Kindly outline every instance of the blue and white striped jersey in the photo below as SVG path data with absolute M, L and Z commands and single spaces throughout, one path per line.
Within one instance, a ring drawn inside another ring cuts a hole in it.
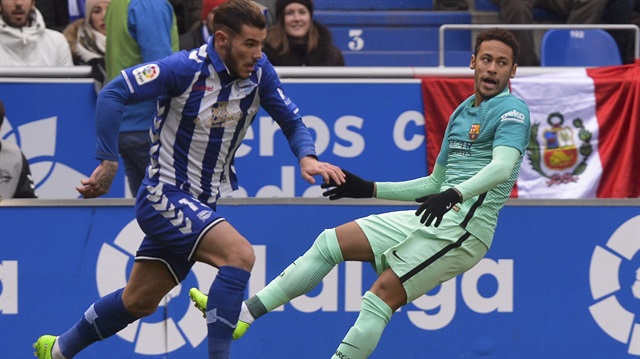
M 264 55 L 258 62 L 254 71 L 248 79 L 240 79 L 230 75 L 225 65 L 214 49 L 210 39 L 208 43 L 189 52 L 181 51 L 161 60 L 126 69 L 100 92 L 96 108 L 97 158 L 116 161 L 118 157 L 118 133 L 124 104 L 157 98 L 157 113 L 150 127 L 151 142 L 150 163 L 143 185 L 169 184 L 186 191 L 204 203 L 214 204 L 221 193 L 238 188 L 234 167 L 234 156 L 261 105 L 281 128 L 298 160 L 305 156 L 315 155 L 314 143 L 309 131 L 302 121 L 297 106 L 284 94 L 279 77 Z

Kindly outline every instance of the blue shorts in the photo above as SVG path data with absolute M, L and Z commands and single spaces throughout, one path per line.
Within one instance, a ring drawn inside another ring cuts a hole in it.
M 156 260 L 164 262 L 177 284 L 184 280 L 194 263 L 193 257 L 200 242 L 205 233 L 219 223 L 226 220 L 215 211 L 215 203 L 213 206 L 200 202 L 189 193 L 172 186 L 164 184 L 160 184 L 155 187 L 142 185 L 138 193 L 135 206 L 137 221 L 145 236 L 136 254 L 136 261 L 145 260 Z

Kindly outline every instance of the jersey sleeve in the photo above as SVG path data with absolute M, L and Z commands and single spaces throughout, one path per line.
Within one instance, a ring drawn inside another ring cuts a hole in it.
M 274 68 L 263 53 L 263 57 L 259 62 L 262 69 L 262 75 L 259 86 L 261 105 L 265 110 L 276 122 L 280 123 L 293 118 L 300 117 L 299 113 L 299 109 L 295 103 L 287 96 L 283 88 L 280 80 Z
M 393 200 L 412 201 L 419 197 L 439 192 L 445 176 L 445 168 L 436 163 L 433 172 L 428 176 L 407 181 L 395 182 L 376 182 L 376 198 Z
M 500 118 L 498 126 L 495 133 L 493 147 L 506 146 L 516 148 L 521 154 L 525 152 L 529 142 L 530 124 L 530 113 L 525 103 L 512 96 L 512 101 L 508 101 L 505 105 L 500 107 L 500 112 L 495 114 Z
M 156 99 L 163 96 L 174 96 L 182 92 L 188 87 L 195 72 L 186 52 L 181 52 L 155 62 L 142 64 L 123 70 L 120 75 L 106 85 L 99 93 L 96 108 L 96 123 L 97 143 L 96 158 L 114 161 L 118 160 L 118 135 L 123 111 L 126 104 Z
M 259 86 L 261 105 L 265 110 L 280 127 L 286 137 L 295 156 L 299 160 L 306 156 L 316 156 L 314 142 L 308 129 L 302 121 L 298 108 L 292 100 L 286 95 L 276 71 L 263 54 L 263 58 L 259 61 L 262 68 L 262 75 Z

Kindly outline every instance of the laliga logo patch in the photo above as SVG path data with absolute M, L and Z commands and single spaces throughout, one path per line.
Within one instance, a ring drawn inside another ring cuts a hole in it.
M 135 344 L 134 353 L 145 355 L 163 355 L 177 350 L 189 343 L 192 348 L 198 347 L 207 337 L 207 328 L 201 312 L 191 304 L 187 293 L 182 290 L 182 283 L 176 287 L 163 298 L 156 313 L 148 317 L 142 318 L 130 324 L 116 335 L 128 342 Z M 132 220 L 121 231 L 112 243 L 103 243 L 98 256 L 96 267 L 96 279 L 98 291 L 101 297 L 121 288 L 126 284 L 128 276 L 128 269 L 132 266 L 136 252 L 144 236 L 136 221 Z M 201 289 L 208 288 L 216 273 L 215 269 L 201 263 L 196 263 L 185 280 L 185 287 L 195 286 Z M 195 283 L 186 283 L 193 280 L 191 273 L 195 275 Z M 171 314 L 175 313 L 183 313 L 180 317 Z M 171 301 L 171 309 L 167 308 Z
M 619 227 L 610 238 L 605 247 L 597 246 L 594 250 L 591 260 L 589 277 L 592 296 L 596 302 L 588 308 L 591 315 L 600 328 L 608 335 L 619 342 L 628 345 L 628 354 L 640 356 L 640 323 L 637 318 L 640 313 L 640 254 L 640 242 L 638 238 L 638 230 L 640 226 L 640 215 L 630 219 Z
M 160 69 L 156 64 L 151 64 L 143 66 L 137 68 L 132 71 L 138 85 L 142 85 L 150 82 L 156 79 L 159 75 Z

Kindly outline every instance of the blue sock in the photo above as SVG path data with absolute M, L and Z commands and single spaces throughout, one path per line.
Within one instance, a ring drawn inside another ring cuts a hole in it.
M 96 341 L 102 340 L 114 334 L 123 329 L 129 324 L 138 319 L 132 315 L 125 309 L 121 296 L 123 290 L 122 288 L 109 294 L 92 304 L 84 314 L 82 319 L 66 332 L 58 337 L 57 341 L 62 354 L 67 358 L 71 358 L 78 354 L 80 351 Z
M 219 268 L 217 276 L 213 282 L 208 293 L 209 297 L 206 308 L 206 313 L 208 332 L 208 337 L 209 359 L 224 359 L 229 358 L 230 352 L 230 346 L 233 332 L 237 323 L 241 307 L 250 273 L 242 269 L 228 266 L 224 266 Z

